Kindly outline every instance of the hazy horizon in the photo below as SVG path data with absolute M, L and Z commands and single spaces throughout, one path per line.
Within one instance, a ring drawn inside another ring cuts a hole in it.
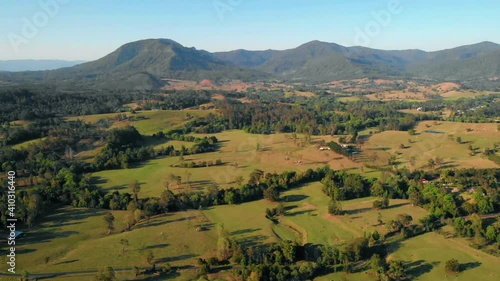
M 262 1 L 226 0 L 176 2 L 166 1 L 130 2 L 108 1 L 42 0 L 28 3 L 15 1 L 4 1 L 0 3 L 0 31 L 5 40 L 0 43 L 0 60 L 29 59 L 94 60 L 104 56 L 129 42 L 152 38 L 168 38 L 188 47 L 214 52 L 242 49 L 250 50 L 289 49 L 314 40 L 349 46 L 362 46 L 375 49 L 393 50 L 414 49 L 433 51 L 446 49 L 488 41 L 498 43 L 500 36 L 496 30 L 500 23 L 496 13 L 500 8 L 500 3 L 486 0 L 473 2 L 439 1 L 386 0 L 374 1 L 316 1 L 313 5 L 304 1 L 274 1 L 270 3 Z

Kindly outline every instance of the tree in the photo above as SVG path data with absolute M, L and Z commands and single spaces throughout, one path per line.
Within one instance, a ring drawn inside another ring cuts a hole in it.
M 217 256 L 220 261 L 223 261 L 229 259 L 230 255 L 230 248 L 231 242 L 229 239 L 229 235 L 222 224 L 218 224 L 217 227 L 218 238 L 217 247 Z
M 431 158 L 431 159 L 428 160 L 428 164 L 431 169 L 435 169 L 434 168 L 436 165 L 435 160 Z
M 186 188 L 187 190 L 185 191 L 189 193 L 190 191 L 190 179 L 192 175 L 190 172 L 186 171 L 185 174 L 186 184 L 187 184 Z
M 140 269 L 136 266 L 135 265 L 133 271 L 135 276 L 138 276 L 140 273 Z
M 252 185 L 260 185 L 260 181 L 263 175 L 264 175 L 264 171 L 256 169 L 257 170 L 252 171 L 252 173 L 250 175 L 249 184 Z
M 108 235 L 115 229 L 114 226 L 114 222 L 115 218 L 113 214 L 111 212 L 107 212 L 104 216 L 104 219 L 103 217 L 106 227 L 106 228 L 108 231 Z
M 375 196 L 378 197 L 383 196 L 385 191 L 384 186 L 380 181 L 376 181 L 372 186 L 370 190 L 370 192 L 371 196 Z
M 341 215 L 342 213 L 342 207 L 339 201 L 336 200 L 332 198 L 329 203 L 328 208 L 328 213 L 332 215 Z
M 30 279 L 30 275 L 31 275 L 28 271 L 24 270 L 21 276 L 22 276 L 22 280 L 26 280 L 26 281 Z
M 408 191 L 409 195 L 409 199 L 413 206 L 419 206 L 422 204 L 423 200 L 422 196 L 419 190 L 415 188 L 412 188 L 410 192 L 410 190 Z
M 273 187 L 268 187 L 270 188 L 265 189 L 263 193 L 265 199 L 266 199 L 272 202 L 275 202 L 279 200 L 279 192 L 277 188 Z
M 380 274 L 385 272 L 385 264 L 382 258 L 378 254 L 374 254 L 370 259 L 370 267 L 375 274 Z
M 122 238 L 121 240 L 120 238 L 120 243 L 122 246 L 122 252 L 125 252 L 126 251 L 126 247 L 129 245 L 129 241 L 126 239 Z
M 412 216 L 405 213 L 401 214 L 398 214 L 396 218 L 404 227 L 408 226 L 412 223 L 413 219 Z
M 111 267 L 109 266 L 104 269 L 99 270 L 99 271 L 95 279 L 101 281 L 113 281 L 117 280 L 116 278 L 114 269 Z
M 383 225 L 383 220 L 382 220 L 383 218 L 381 213 L 379 212 L 378 211 L 377 217 L 377 221 L 378 225 Z
M 242 176 L 238 176 L 239 177 L 236 177 L 235 182 L 240 188 L 242 184 L 244 179 L 243 178 Z
M 129 186 L 130 189 L 134 196 L 134 201 L 137 205 L 138 203 L 138 194 L 140 191 L 140 185 L 138 181 L 136 180 L 134 180 Z
M 494 242 L 496 239 L 497 234 L 496 231 L 495 227 L 493 225 L 489 225 L 486 229 L 485 236 L 490 242 Z
M 413 168 L 416 164 L 416 157 L 414 156 L 410 156 L 409 161 L 410 164 Z
M 408 132 L 409 135 L 415 135 L 416 133 L 414 129 L 409 129 Z
M 152 265 L 155 263 L 155 258 L 153 253 L 151 252 L 153 251 L 149 251 L 146 257 L 146 260 L 147 264 Z
M 398 260 L 391 260 L 389 263 L 389 268 L 387 272 L 387 275 L 393 280 L 402 280 L 406 278 L 405 270 L 403 262 Z
M 458 261 L 459 260 L 453 259 L 449 259 L 451 260 L 447 260 L 445 264 L 445 270 L 450 273 L 459 273 L 460 271 L 460 265 Z
M 441 167 L 444 163 L 444 162 L 443 158 L 437 157 L 436 157 L 434 161 L 435 161 L 435 164 L 439 167 Z
M 462 138 L 460 137 L 456 137 L 456 141 L 460 144 L 462 143 Z
M 373 208 L 378 210 L 381 209 L 387 208 L 389 205 L 389 201 L 388 197 L 385 196 L 381 199 L 380 199 L 373 201 Z

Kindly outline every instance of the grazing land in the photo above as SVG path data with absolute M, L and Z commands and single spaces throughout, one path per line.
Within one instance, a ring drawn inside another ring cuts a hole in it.
M 1 127 L 4 146 L 0 147 L 2 178 L 8 183 L 8 171 L 15 170 L 19 208 L 16 215 L 23 219 L 19 229 L 25 232 L 17 247 L 18 275 L 26 270 L 35 278 L 50 280 L 94 280 L 99 271 L 111 265 L 118 280 L 253 280 L 268 280 L 258 274 L 283 275 L 282 280 L 292 280 L 292 274 L 302 277 L 296 280 L 376 280 L 371 259 L 380 254 L 380 272 L 387 278 L 398 260 L 405 275 L 416 280 L 497 280 L 500 231 L 498 192 L 498 162 L 500 134 L 495 107 L 499 101 L 495 96 L 480 92 L 471 97 L 456 83 L 421 84 L 394 80 L 359 79 L 317 86 L 303 85 L 260 84 L 168 81 L 173 88 L 149 98 L 149 102 L 128 99 L 111 113 L 66 117 L 64 122 L 10 121 Z M 444 265 L 455 257 L 458 261 L 460 273 L 453 273 Z M 140 110 L 144 106 L 165 106 L 170 110 Z M 186 101 L 183 109 L 175 109 L 184 97 Z M 135 112 L 117 112 L 125 108 L 135 108 Z M 433 111 L 415 109 L 423 105 Z M 197 93 L 205 98 L 199 104 Z M 0 261 L 6 263 L 5 254 Z
M 475 124 L 440 121 L 438 122 L 428 121 L 418 123 L 415 129 L 416 135 L 410 135 L 406 132 L 394 131 L 385 131 L 368 137 L 368 141 L 363 146 L 363 151 L 362 156 L 368 161 L 375 159 L 378 165 L 385 165 L 391 155 L 396 155 L 397 166 L 401 167 L 405 166 L 410 169 L 427 167 L 429 159 L 439 157 L 444 160 L 443 167 L 449 168 L 456 167 L 470 168 L 474 167 L 479 168 L 493 168 L 498 166 L 495 163 L 487 159 L 482 153 L 485 148 L 492 148 L 494 144 L 500 141 L 500 133 L 497 129 L 497 124 Z M 416 163 L 412 166 L 410 162 L 410 158 L 414 158 Z M 461 142 L 457 142 L 457 137 L 461 138 Z M 470 144 L 472 150 L 468 149 Z

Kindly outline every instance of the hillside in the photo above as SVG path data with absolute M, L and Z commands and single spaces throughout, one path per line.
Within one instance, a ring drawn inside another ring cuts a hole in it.
M 264 74 L 254 70 L 238 67 L 214 58 L 207 52 L 185 47 L 175 41 L 167 39 L 148 39 L 125 44 L 113 52 L 98 60 L 81 64 L 76 66 L 49 71 L 10 73 L 0 73 L 0 80 L 15 82 L 23 82 L 27 81 L 36 82 L 50 82 L 65 87 L 77 85 L 101 88 L 151 89 L 160 88 L 163 84 L 160 79 L 165 78 L 196 80 L 210 79 L 217 81 L 227 79 L 254 80 L 264 77 Z
M 419 50 L 380 50 L 361 47 L 346 47 L 336 44 L 317 41 L 311 41 L 296 48 L 280 51 L 254 51 L 238 50 L 230 52 L 214 53 L 214 57 L 236 65 L 252 68 L 276 75 L 284 79 L 311 82 L 323 82 L 344 79 L 352 79 L 366 77 L 386 78 L 397 77 L 424 79 L 459 81 L 473 85 L 473 87 L 494 89 L 498 87 L 496 80 L 500 71 L 500 45 L 490 42 L 486 42 L 433 52 L 427 52 Z

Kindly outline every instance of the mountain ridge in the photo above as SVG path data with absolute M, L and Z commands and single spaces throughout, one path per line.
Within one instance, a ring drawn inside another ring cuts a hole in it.
M 319 83 L 337 80 L 371 77 L 376 78 L 397 78 L 446 80 L 471 82 L 473 86 L 478 86 L 478 81 L 486 88 L 499 89 L 498 81 L 491 78 L 500 76 L 500 44 L 487 41 L 438 51 L 428 52 L 416 49 L 398 50 L 380 50 L 360 46 L 346 47 L 338 44 L 314 40 L 286 50 L 270 50 L 254 51 L 241 49 L 224 52 L 210 52 L 192 47 L 186 47 L 171 39 L 146 39 L 127 43 L 100 59 L 56 70 L 9 73 L 0 73 L 0 81 L 12 83 L 52 83 L 70 87 L 76 85 L 84 87 L 109 88 L 157 89 L 163 87 L 162 79 L 179 79 L 200 81 L 204 79 L 209 79 L 217 82 L 231 80 L 255 81 L 264 80 L 298 81 L 308 83 Z

